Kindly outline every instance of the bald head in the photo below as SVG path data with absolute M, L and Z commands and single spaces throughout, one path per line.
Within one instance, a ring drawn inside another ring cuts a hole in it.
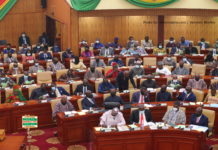
M 198 107 L 197 109 L 196 107 L 196 112 L 195 112 L 198 117 L 200 117 L 201 116 L 203 111 L 202 107 Z
M 67 101 L 67 96 L 63 95 L 65 96 L 62 96 L 61 101 L 62 105 L 66 105 Z
M 116 116 L 119 112 L 119 110 L 116 106 L 114 109 L 113 107 L 111 114 L 112 116 Z

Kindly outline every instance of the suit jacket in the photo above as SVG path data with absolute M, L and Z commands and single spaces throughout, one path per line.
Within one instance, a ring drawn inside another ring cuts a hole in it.
M 40 88 L 36 88 L 38 89 L 34 89 L 31 94 L 30 99 L 31 100 L 39 100 L 40 97 L 44 95 L 49 94 L 47 91 L 48 90 L 43 90 Z
M 82 101 L 82 109 L 90 109 L 92 106 L 92 108 L 96 108 L 97 107 L 96 102 L 94 98 L 92 98 L 93 103 L 90 102 L 86 96 Z
M 19 83 L 18 84 L 20 85 L 24 84 L 25 80 L 24 81 L 24 76 L 23 76 L 19 78 Z M 27 80 L 30 81 L 32 81 L 34 79 L 30 76 L 28 76 Z
M 193 114 L 191 115 L 190 124 L 202 126 L 208 127 L 208 118 L 204 115 L 202 113 L 202 115 L 198 123 L 196 121 L 197 117 L 196 114 Z
M 140 91 L 138 92 L 133 93 L 132 98 L 132 103 L 134 104 L 135 103 L 139 103 L 140 97 Z M 149 96 L 149 94 L 145 95 L 144 96 L 144 102 L 149 102 L 150 101 Z
M 59 91 L 60 95 L 65 95 L 70 96 L 70 94 L 62 87 L 57 87 L 58 91 Z M 57 96 L 55 92 L 51 91 L 50 90 L 49 95 L 51 98 L 56 98 Z
M 24 41 L 22 36 L 20 36 L 19 39 L 19 46 L 23 46 L 21 45 L 24 44 Z M 27 36 L 25 36 L 27 44 L 30 45 L 30 38 Z
M 170 93 L 166 91 L 167 92 L 161 92 L 161 91 L 157 93 L 157 96 L 156 101 L 172 101 L 172 98 Z
M 119 73 L 116 79 L 118 88 L 119 88 L 119 91 L 128 90 L 129 88 L 129 80 L 130 80 L 132 85 L 133 85 L 134 88 L 136 88 L 136 85 L 132 76 L 130 75 L 128 75 L 130 76 L 124 79 L 124 73 L 123 72 L 119 72 Z
M 103 60 L 99 60 L 98 64 L 95 59 L 94 61 L 93 61 L 91 66 L 100 67 L 105 67 L 106 66 Z
M 139 123 L 139 110 L 134 110 L 131 114 L 130 119 L 130 121 L 131 125 L 133 123 Z M 151 122 L 152 120 L 152 116 L 150 111 L 146 109 L 144 111 L 146 119 L 147 122 Z
M 193 92 L 187 97 L 186 98 L 187 94 L 184 92 L 176 98 L 181 101 L 188 101 L 195 102 L 196 101 L 196 97 L 194 93 Z
M 66 51 L 62 53 L 62 59 L 65 60 L 67 58 L 74 58 L 75 57 L 73 53 L 72 52 L 68 53 Z
M 103 49 L 102 47 L 99 55 L 101 56 L 105 56 L 105 57 L 109 55 L 114 55 L 114 50 L 112 48 L 108 48 L 109 50 L 109 54 L 105 55 L 106 50 L 107 49 L 103 47 Z
M 44 54 L 44 53 L 39 54 L 39 58 L 37 59 L 41 60 L 45 60 L 52 59 L 52 57 L 51 53 L 47 52 L 47 58 Z
M 182 70 L 178 67 L 176 67 L 172 72 L 172 74 L 181 75 L 189 75 L 189 70 L 184 67 L 183 66 Z
M 77 95 L 77 93 L 83 93 L 83 84 L 80 84 L 80 86 L 79 84 L 74 92 L 74 95 Z M 87 86 L 87 90 L 89 90 L 93 92 L 93 87 L 92 86 L 88 84 Z

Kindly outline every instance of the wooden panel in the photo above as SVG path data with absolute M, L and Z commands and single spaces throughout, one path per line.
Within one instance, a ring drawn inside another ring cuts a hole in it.
M 0 39 L 2 40 L 6 40 L 13 45 L 18 45 L 18 39 L 20 35 L 22 32 L 26 32 L 30 38 L 31 39 L 31 43 L 35 44 L 38 40 L 38 38 L 45 30 L 44 25 L 45 27 L 45 22 L 43 10 L 41 8 L 40 1 L 38 0 L 18 0 L 18 1 L 12 9 L 5 17 L 1 22 L 0 20 L 0 26 L 1 30 L 0 31 Z
M 197 41 L 198 41 L 203 37 L 213 45 L 217 38 L 218 33 L 217 29 L 216 31 L 218 21 L 218 17 L 207 17 L 187 16 L 165 16 L 165 39 L 169 39 L 169 37 L 173 36 L 177 41 L 179 40 L 181 36 L 185 36 L 187 40 L 193 40 L 197 45 Z
M 90 43 L 95 42 L 96 38 L 100 38 L 103 43 L 109 42 L 114 40 L 113 39 L 114 37 L 118 37 L 120 38 L 120 42 L 122 45 L 126 45 L 127 40 L 130 35 L 135 37 L 136 40 L 140 40 L 144 39 L 145 35 L 148 35 L 156 44 L 157 40 L 157 24 L 153 25 L 153 24 L 144 23 L 147 22 L 157 22 L 157 17 L 153 16 L 115 16 L 113 17 L 80 17 L 79 20 L 79 40 L 85 39 L 86 40 Z

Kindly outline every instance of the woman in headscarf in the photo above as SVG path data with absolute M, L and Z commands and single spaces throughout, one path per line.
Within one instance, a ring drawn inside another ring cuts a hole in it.
M 13 92 L 14 93 L 10 94 L 9 95 L 6 99 L 6 103 L 12 103 L 17 102 L 26 101 L 26 99 L 23 95 L 20 89 L 19 90 L 20 86 L 19 85 L 15 85 L 13 88 Z

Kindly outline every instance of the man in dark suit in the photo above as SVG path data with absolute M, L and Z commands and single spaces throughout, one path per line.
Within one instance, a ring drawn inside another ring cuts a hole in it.
M 117 85 L 118 87 L 120 92 L 122 92 L 124 90 L 128 90 L 129 88 L 129 82 L 130 80 L 132 85 L 135 89 L 136 87 L 136 85 L 134 81 L 133 76 L 129 74 L 129 71 L 127 71 L 121 72 L 123 71 L 119 72 L 117 78 L 116 77 Z
M 105 99 L 104 102 L 116 102 L 122 105 L 123 103 L 124 105 L 124 102 L 123 100 L 120 96 L 116 96 L 116 89 L 111 89 L 110 92 L 110 96 Z
M 43 52 L 39 54 L 39 58 L 37 59 L 42 60 L 47 60 L 52 59 L 52 56 L 50 52 L 47 52 L 49 51 L 45 48 L 42 49 L 44 49 Z
M 45 44 L 49 45 L 49 40 L 48 36 L 44 31 L 41 36 L 39 38 L 39 43 L 41 44 Z
M 187 86 L 186 89 L 182 94 L 177 97 L 178 100 L 183 101 L 188 101 L 195 102 L 196 101 L 196 97 L 194 93 L 192 92 L 192 88 L 189 86 Z
M 139 107 L 139 109 L 135 110 L 131 113 L 130 119 L 130 123 L 132 124 L 135 123 L 144 124 L 148 122 L 152 122 L 152 117 L 151 112 L 147 109 L 145 109 L 143 104 L 140 104 Z
M 30 100 L 36 100 L 45 99 L 50 96 L 49 95 L 49 94 L 47 90 L 47 84 L 43 83 L 42 82 L 41 87 L 38 88 L 33 90 L 30 97 Z
M 141 87 L 139 92 L 137 92 L 133 93 L 131 101 L 131 103 L 135 104 L 133 103 L 143 103 L 151 101 L 149 99 L 149 94 L 146 87 Z
M 26 84 L 33 84 L 34 82 L 33 78 L 32 77 L 28 75 L 28 71 L 24 71 L 24 76 L 20 77 L 19 80 L 19 84 L 18 82 L 19 85 Z
M 202 126 L 208 127 L 208 118 L 204 115 L 201 113 L 203 112 L 202 107 L 198 107 L 197 109 L 196 107 L 196 111 L 195 114 L 193 114 L 191 115 L 190 124 Z
M 82 109 L 86 109 L 89 110 L 91 108 L 96 108 L 97 107 L 95 99 L 93 97 L 92 92 L 88 90 L 85 94 L 86 94 L 86 96 L 82 101 Z
M 161 88 L 160 92 L 157 93 L 156 101 L 172 101 L 172 98 L 170 93 L 168 92 L 167 91 L 167 86 L 166 85 L 162 85 Z
M 61 97 L 63 95 L 70 96 L 70 95 L 63 87 L 59 87 L 54 83 L 51 84 L 51 89 L 49 93 L 49 97 L 52 98 Z
M 24 31 L 19 38 L 19 46 L 22 46 L 24 44 L 30 45 L 30 39 L 26 34 Z
M 91 91 L 93 92 L 93 87 L 89 84 L 87 79 L 84 79 L 82 84 L 78 85 L 75 91 L 74 90 L 74 95 L 79 95 L 77 94 L 81 95 L 81 94 L 85 95 L 86 91 L 90 90 Z
M 145 80 L 141 83 L 141 87 L 152 88 L 157 88 L 158 87 L 156 82 L 157 81 L 153 80 L 153 77 L 150 73 L 147 77 L 147 80 Z

